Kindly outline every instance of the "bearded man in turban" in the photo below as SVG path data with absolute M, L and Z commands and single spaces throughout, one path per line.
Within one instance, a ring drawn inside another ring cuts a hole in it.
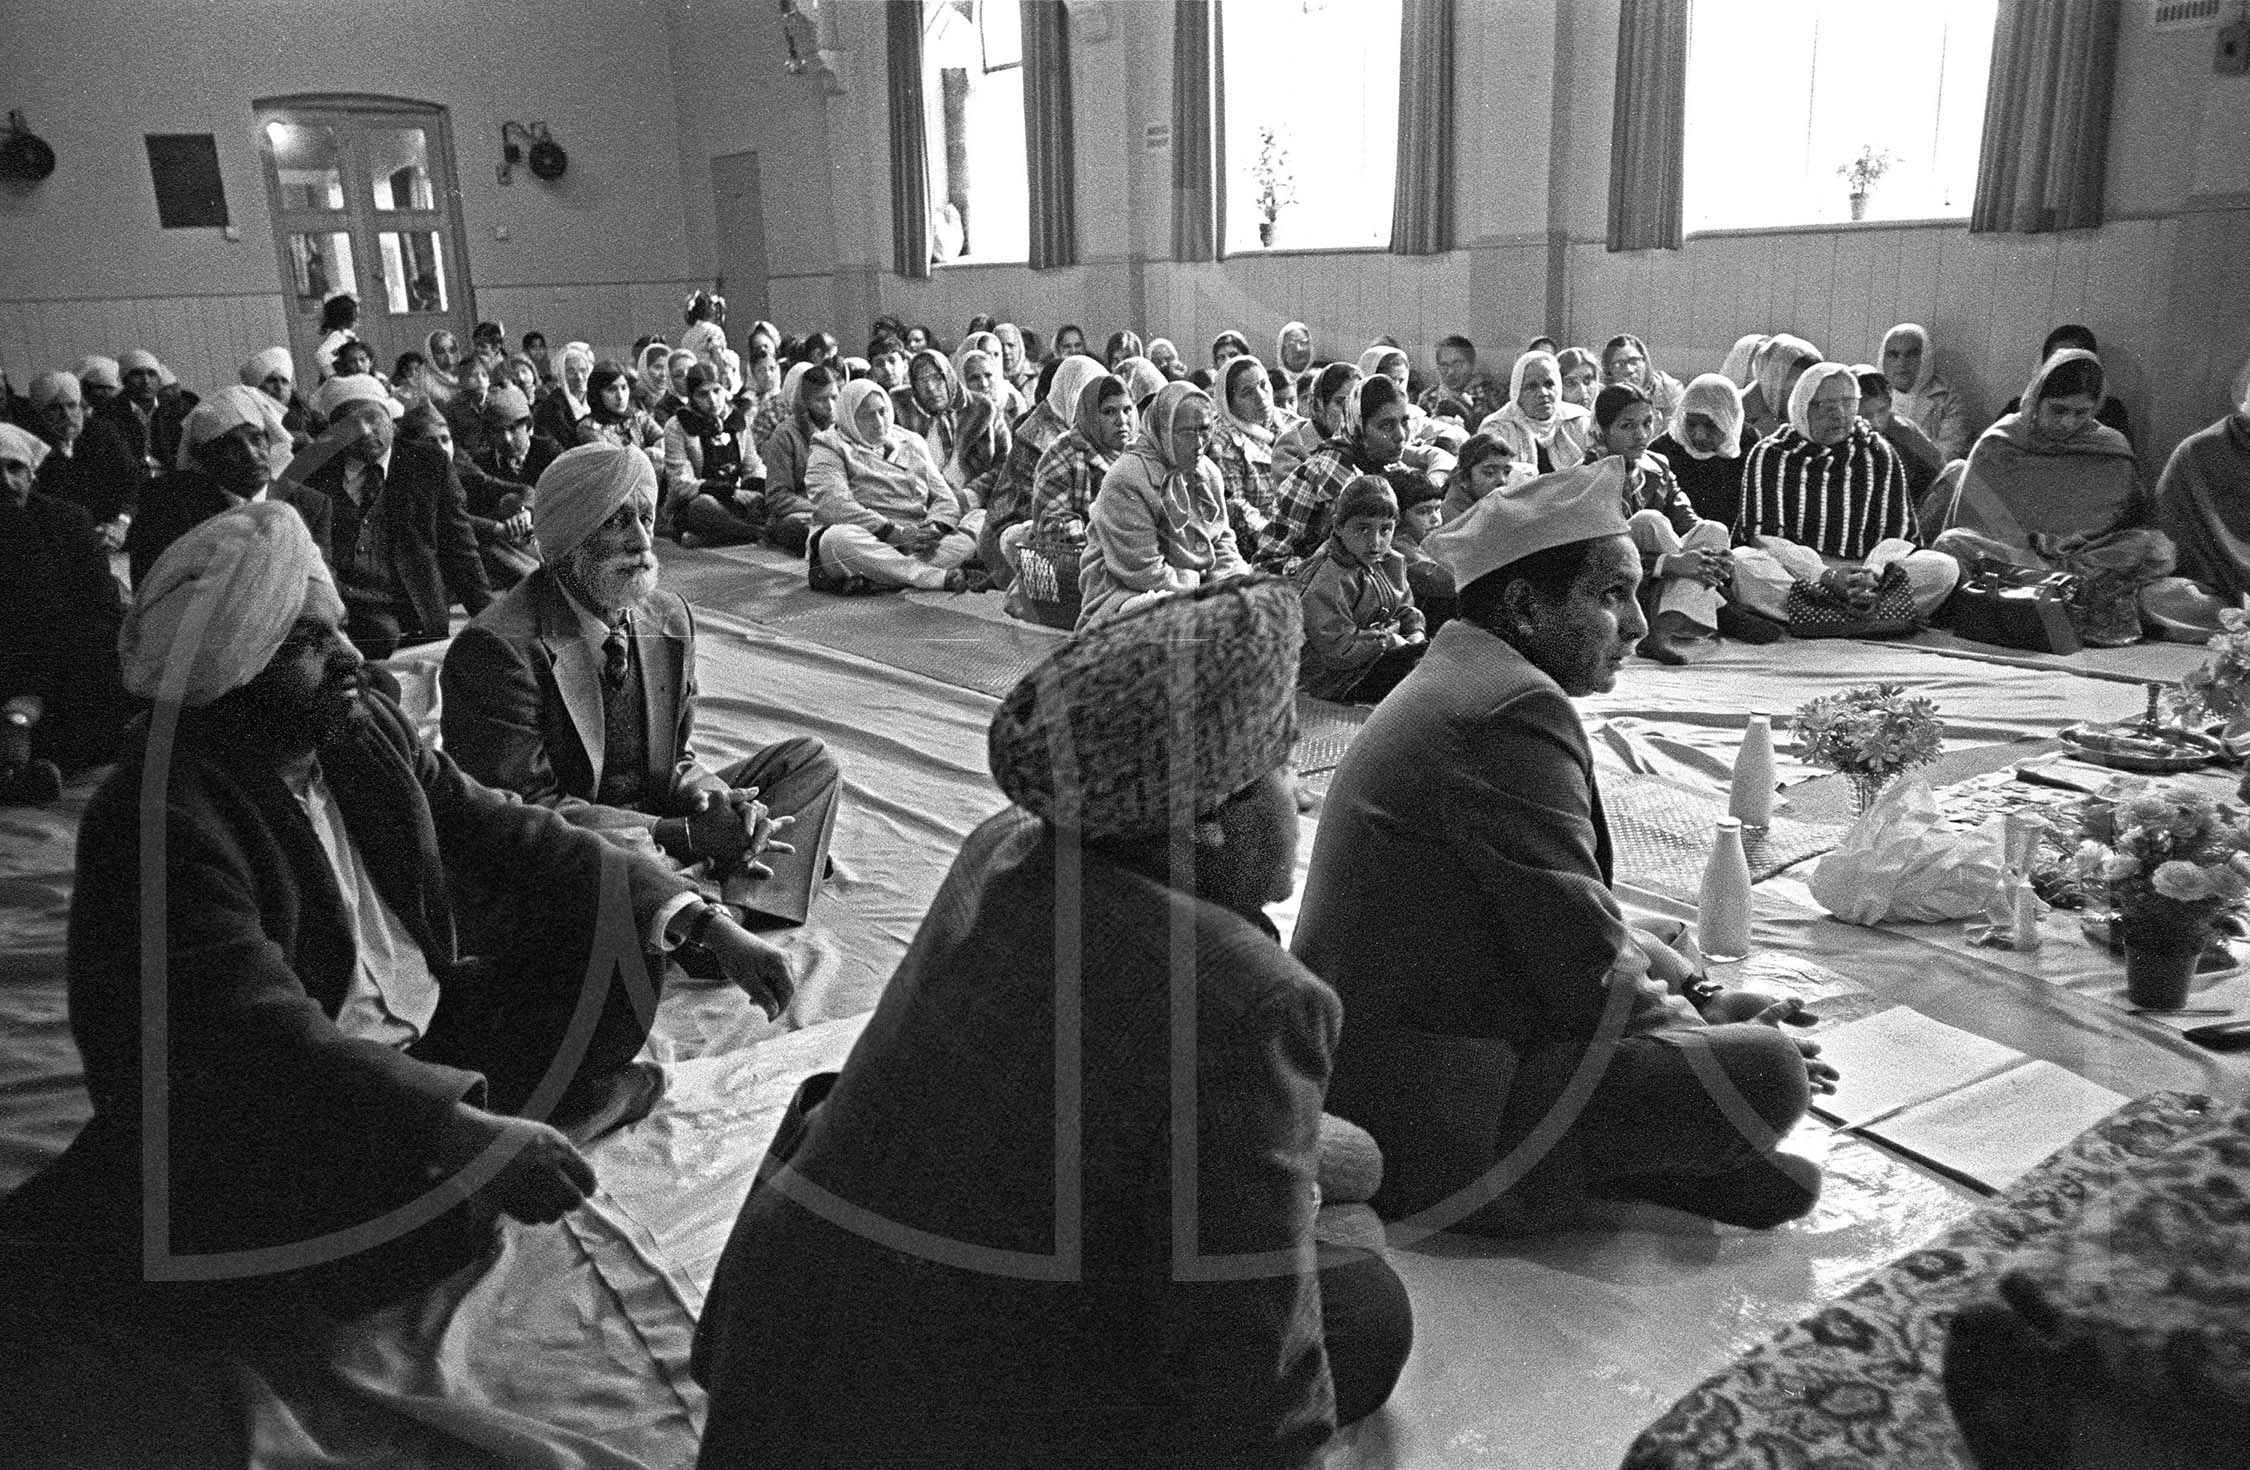
M 282 1301 L 317 1317 L 344 1316 L 408 1294 L 469 1262 L 490 1245 L 495 1214 L 548 1223 L 582 1201 L 596 1181 L 577 1144 L 647 1112 L 662 1074 L 635 1060 L 655 1010 L 645 960 L 688 941 L 770 1012 L 787 1000 L 792 980 L 782 954 L 703 903 L 666 863 L 625 853 L 547 812 L 481 786 L 420 740 L 395 704 L 366 687 L 361 656 L 343 633 L 344 604 L 295 510 L 254 501 L 191 528 L 155 562 L 119 635 L 127 689 L 154 703 L 83 819 L 68 939 L 70 1014 L 94 1114 L 65 1155 L 0 1208 L 0 1241 L 41 1240 L 55 1282 L 86 1282 L 85 1297 L 180 1310 L 182 1282 L 200 1280 L 206 1306 Z M 524 926 L 509 950 L 476 960 L 456 952 L 455 880 L 501 875 L 528 894 Z
M 532 506 L 533 529 L 543 563 L 470 623 L 449 647 L 441 673 L 443 735 L 448 754 L 478 780 L 598 823 L 589 803 L 608 809 L 757 918 L 802 923 L 821 879 L 838 806 L 839 770 L 820 739 L 794 736 L 715 773 L 696 762 L 692 744 L 697 690 L 694 619 L 682 597 L 658 588 L 653 536 L 658 481 L 645 454 L 596 443 L 562 453 L 539 477 Z M 790 842 L 772 842 L 774 832 L 793 828 Z

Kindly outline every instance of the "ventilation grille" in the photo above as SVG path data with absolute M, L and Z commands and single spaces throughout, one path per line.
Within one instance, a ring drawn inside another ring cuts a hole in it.
M 2154 31 L 2181 31 L 2198 29 L 2215 24 L 2220 16 L 2221 0 L 2157 0 L 2151 12 L 2150 29 Z
M 1171 126 L 1167 123 L 1150 123 L 1144 128 L 1144 148 L 1148 151 L 1161 151 L 1170 148 L 1172 136 Z

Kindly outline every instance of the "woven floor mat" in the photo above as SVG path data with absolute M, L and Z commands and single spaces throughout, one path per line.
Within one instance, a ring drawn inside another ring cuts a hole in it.
M 1300 776 L 1311 776 L 1332 771 L 1339 764 L 1359 730 L 1373 712 L 1372 707 L 1336 704 L 1304 695 L 1298 695 L 1300 734 L 1292 760 Z
M 1602 801 L 1612 841 L 1617 879 L 1693 899 L 1699 891 L 1710 850 L 1714 821 L 1726 813 L 1726 799 L 1658 777 L 1634 773 L 1604 772 L 1601 778 Z M 1754 881 L 1763 880 L 1790 865 L 1835 849 L 1847 829 L 1843 826 L 1817 825 L 1777 816 L 1767 830 L 1745 829 L 1745 848 Z
M 813 605 L 759 619 L 768 626 L 821 645 L 992 696 L 1002 697 L 1062 640 L 1062 633 L 1028 624 L 1003 625 L 970 614 L 886 594 L 852 598 L 828 597 Z

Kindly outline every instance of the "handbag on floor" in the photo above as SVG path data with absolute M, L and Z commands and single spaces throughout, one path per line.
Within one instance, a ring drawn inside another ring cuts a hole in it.
M 1981 558 L 1944 608 L 1944 621 L 1951 631 L 1969 641 L 2046 654 L 2066 655 L 2078 653 L 2083 645 L 2072 611 L 2079 595 L 2079 579 L 2068 574 L 2013 566 Z M 2139 636 L 2136 607 L 2134 633 Z
M 1909 636 L 1921 626 L 1903 567 L 1893 564 L 1882 573 L 1874 603 L 1864 609 L 1814 583 L 1793 580 L 1787 595 L 1785 608 L 1790 635 L 1799 638 L 1891 638 Z

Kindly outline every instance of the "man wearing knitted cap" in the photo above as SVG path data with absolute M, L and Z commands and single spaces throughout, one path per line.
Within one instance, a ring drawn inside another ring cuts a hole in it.
M 823 875 L 839 801 L 839 769 L 819 739 L 799 736 L 765 747 L 739 763 L 714 772 L 696 762 L 693 741 L 697 687 L 694 620 L 683 598 L 658 588 L 653 538 L 657 478 L 645 454 L 604 443 L 565 451 L 540 477 L 532 515 L 543 564 L 467 625 L 447 652 L 441 675 L 443 732 L 447 751 L 473 777 L 535 803 L 575 811 L 591 803 L 610 811 L 756 920 L 803 923 Z
M 316 467 L 301 479 L 331 501 L 333 563 L 353 642 L 370 658 L 387 658 L 400 647 L 440 639 L 449 633 L 449 605 L 457 601 L 472 617 L 492 600 L 460 481 L 445 453 L 429 443 L 395 444 L 395 421 L 403 409 L 378 380 L 366 373 L 331 377 L 317 388 L 312 407 L 330 426 L 307 454 Z
M 397 706 L 365 686 L 363 661 L 343 632 L 345 608 L 298 515 L 282 505 L 255 501 L 195 526 L 156 562 L 119 637 L 128 689 L 155 704 L 84 816 L 68 944 L 71 1016 L 94 1116 L 63 1157 L 0 1209 L 0 1237 L 52 1241 L 55 1276 L 174 1301 L 161 1283 L 211 1276 L 239 1288 L 343 1316 L 417 1290 L 489 1248 L 495 1212 L 546 1223 L 576 1205 L 596 1184 L 575 1144 L 647 1111 L 662 1081 L 636 1054 L 655 1010 L 644 961 L 693 927 L 723 972 L 770 1010 L 787 1000 L 791 977 L 780 953 L 707 909 L 665 863 L 625 853 L 547 812 L 481 786 L 417 737 Z M 455 883 L 500 875 L 521 889 L 527 912 L 510 946 L 478 961 L 456 953 Z M 166 1040 L 160 1110 L 147 1114 L 141 1047 L 150 1034 Z M 161 1189 L 169 1229 L 144 1256 L 142 1209 Z M 161 897 L 142 892 L 147 870 L 166 875 Z M 166 796 L 154 810 L 143 804 L 144 779 Z
M 116 635 L 124 609 L 119 588 L 110 570 L 107 549 L 82 507 L 35 492 L 35 479 L 50 450 L 41 440 L 13 424 L 0 424 L 0 803 L 49 800 L 59 793 L 62 774 L 107 758 L 129 714 L 118 677 Z
M 1293 889 L 1297 818 L 1286 762 L 1297 732 L 1292 688 L 1302 623 L 1288 584 L 1237 578 L 1197 587 L 1079 634 L 1021 681 L 994 716 L 989 743 L 993 775 L 1012 805 L 972 832 L 841 1076 L 773 1152 L 789 1166 L 752 1189 L 714 1276 L 690 1365 L 712 1397 L 701 1463 L 1132 1465 L 1315 1465 L 1333 1431 L 1383 1403 L 1411 1345 L 1411 1309 L 1381 1257 L 1315 1245 L 1315 1209 L 1364 1196 L 1380 1166 L 1356 1129 L 1359 1190 L 1333 1172 L 1320 1102 L 1342 1015 L 1329 988 L 1285 953 L 1263 911 Z
M 290 441 L 281 405 L 259 389 L 227 384 L 191 410 L 183 426 L 177 467 L 147 486 L 127 538 L 132 580 L 138 585 L 165 549 L 192 527 L 235 506 L 266 498 L 275 478 L 291 462 Z M 296 506 L 324 559 L 331 560 L 332 509 L 325 494 L 301 484 L 285 491 L 286 502 Z
M 39 470 L 39 493 L 76 504 L 89 514 L 108 551 L 122 550 L 145 476 L 121 432 L 107 417 L 90 417 L 83 385 L 76 374 L 61 371 L 42 374 L 31 382 L 29 396 L 39 434 L 50 450 Z
M 1627 923 L 1611 890 L 1611 849 L 1590 752 L 1573 699 L 1609 690 L 1647 624 L 1635 597 L 1641 568 L 1621 507 L 1622 468 L 1614 458 L 1547 476 L 1485 499 L 1427 540 L 1460 584 L 1457 616 L 1356 737 L 1330 785 L 1292 946 L 1298 957 L 1339 990 L 1349 1016 L 1328 1105 L 1373 1133 L 1387 1158 L 1378 1210 L 1421 1226 L 1508 1233 L 1577 1223 L 1589 1197 L 1634 1197 L 1761 1229 L 1803 1215 L 1818 1194 L 1818 1166 L 1775 1147 L 1835 1074 L 1776 1024 L 1802 1018 L 1797 1003 L 1705 987 L 1692 960 Z

